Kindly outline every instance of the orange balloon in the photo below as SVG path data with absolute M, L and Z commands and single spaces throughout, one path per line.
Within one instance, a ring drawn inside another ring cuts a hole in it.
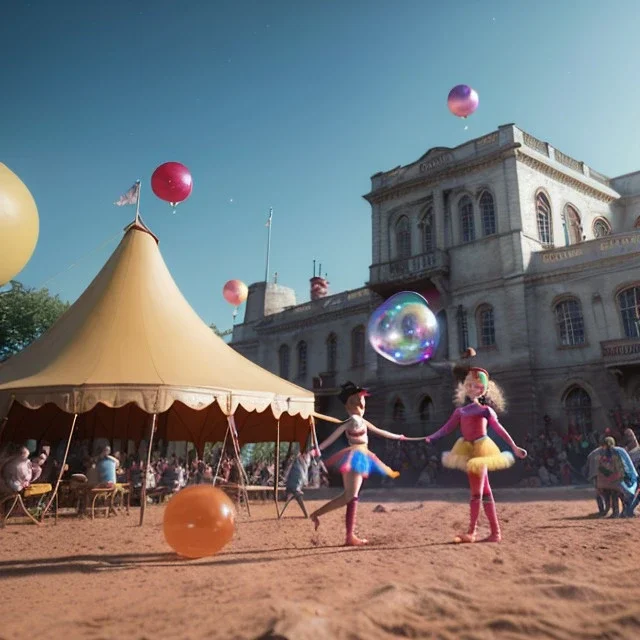
M 229 497 L 221 490 L 209 485 L 195 485 L 181 490 L 169 501 L 164 514 L 163 528 L 166 541 L 172 549 L 181 556 L 189 558 L 200 558 L 214 555 L 230 542 L 235 532 L 235 508 Z

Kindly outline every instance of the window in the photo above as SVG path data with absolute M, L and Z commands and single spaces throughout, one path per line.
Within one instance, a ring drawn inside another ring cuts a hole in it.
M 284 344 L 280 346 L 278 353 L 279 359 L 279 376 L 285 379 L 289 379 L 290 350 L 288 345 Z
M 419 417 L 421 423 L 427 423 L 431 421 L 433 416 L 433 404 L 432 400 L 429 396 L 425 396 L 421 401 L 419 407 Z
M 306 377 L 307 373 L 307 346 L 306 342 L 302 341 L 297 344 L 297 378 L 302 379 Z
M 567 392 L 564 402 L 565 409 L 569 425 L 573 426 L 579 431 L 586 434 L 592 430 L 592 405 L 590 395 L 581 387 L 575 386 Z
M 422 234 L 422 253 L 429 253 L 433 251 L 435 247 L 433 210 L 430 207 L 425 214 L 421 222 Z
M 494 200 L 492 195 L 488 191 L 484 191 L 481 196 L 479 202 L 483 235 L 486 236 L 492 235 L 496 233 L 496 224 Z
M 636 220 L 634 226 L 634 228 L 639 229 L 640 227 L 640 215 Z
M 640 337 L 640 286 L 634 286 L 619 293 L 617 297 L 619 311 L 621 315 L 625 337 L 630 338 L 635 338 Z
M 478 334 L 478 345 L 481 347 L 488 347 L 495 346 L 496 342 L 495 333 L 494 312 L 492 307 L 488 305 L 481 305 L 478 309 L 476 315 L 476 322 Z
M 352 330 L 351 343 L 351 357 L 352 367 L 359 367 L 364 366 L 365 331 L 364 327 L 361 325 L 356 327 Z
M 458 340 L 459 346 L 459 350 L 462 354 L 469 346 L 467 316 L 466 312 L 462 306 L 463 305 L 459 305 L 457 312 Z
M 605 218 L 597 218 L 593 224 L 593 233 L 595 238 L 598 238 L 610 235 L 611 233 L 611 228 L 608 222 Z
M 460 219 L 462 242 L 466 243 L 471 242 L 475 239 L 474 221 L 473 214 L 473 205 L 471 200 L 468 196 L 464 196 L 460 201 L 458 205 Z
M 540 242 L 545 245 L 552 245 L 552 240 L 551 207 L 548 198 L 543 192 L 539 192 L 536 197 L 537 229 Z
M 409 219 L 405 216 L 402 216 L 395 225 L 395 232 L 397 256 L 398 259 L 406 258 L 411 256 L 411 228 Z
M 406 414 L 405 409 L 403 402 L 398 398 L 393 405 L 393 418 L 394 422 L 404 422 L 406 418 Z
M 565 209 L 565 223 L 567 228 L 568 240 L 569 244 L 577 244 L 581 242 L 582 238 L 581 221 L 580 216 L 576 209 L 572 205 L 567 205 Z
M 556 322 L 558 328 L 560 345 L 565 346 L 573 346 L 585 344 L 585 333 L 583 316 L 580 302 L 576 299 L 570 299 L 559 302 L 555 307 Z
M 333 373 L 337 371 L 337 338 L 336 334 L 332 333 L 328 336 L 326 344 L 327 348 L 327 372 Z

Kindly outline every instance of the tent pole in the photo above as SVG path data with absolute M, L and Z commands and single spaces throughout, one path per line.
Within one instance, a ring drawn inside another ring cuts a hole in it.
M 54 490 L 47 504 L 40 517 L 40 521 L 42 522 L 53 501 L 57 496 L 57 494 L 62 477 L 65 471 L 65 467 L 74 431 L 78 415 L 79 414 L 75 413 L 73 419 L 64 455 Z M 57 509 L 56 511 L 56 521 L 57 519 Z
M 232 413 L 228 418 L 229 430 L 231 433 L 232 442 L 236 459 L 236 463 L 238 467 L 240 489 L 242 493 L 247 510 L 248 515 L 251 516 L 248 492 L 246 488 L 247 482 L 240 454 L 240 450 L 237 431 L 235 423 L 235 419 Z
M 0 421 L 0 443 L 1 441 L 1 437 L 9 418 L 9 414 L 15 400 L 15 396 L 12 396 L 9 401 L 4 417 Z
M 214 475 L 213 482 L 213 486 L 215 487 L 217 479 L 219 476 L 219 472 L 221 465 L 223 457 L 225 454 L 225 450 L 227 438 L 228 434 L 229 434 L 230 426 L 228 425 L 223 441 L 221 450 L 216 470 Z
M 146 503 L 146 493 L 147 475 L 150 464 L 153 441 L 157 418 L 157 414 L 154 412 L 151 423 L 150 432 L 147 455 L 147 460 L 143 474 L 140 499 L 141 501 L 139 526 L 143 526 Z
M 278 492 L 279 486 L 280 466 L 280 419 L 278 419 L 277 422 L 276 444 L 275 453 L 274 485 L 274 499 L 276 510 L 278 517 L 280 517 L 278 502 Z

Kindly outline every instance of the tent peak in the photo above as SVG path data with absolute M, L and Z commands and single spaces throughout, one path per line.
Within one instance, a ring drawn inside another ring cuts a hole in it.
M 149 229 L 140 216 L 138 216 L 137 220 L 135 220 L 125 227 L 124 230 L 125 235 L 131 231 L 135 230 L 143 232 L 149 234 L 159 245 L 159 240 L 157 236 Z

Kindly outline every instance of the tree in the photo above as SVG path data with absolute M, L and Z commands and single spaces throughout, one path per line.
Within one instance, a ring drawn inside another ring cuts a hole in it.
M 19 282 L 11 281 L 11 289 L 0 294 L 0 362 L 19 352 L 44 333 L 50 326 L 54 324 L 69 307 L 69 303 L 60 299 L 58 295 L 52 296 L 46 288 L 40 289 L 28 288 Z
M 220 337 L 224 337 L 233 333 L 233 330 L 231 329 L 226 330 L 222 331 L 218 329 L 217 325 L 214 324 L 216 323 L 211 323 L 209 326 L 216 335 Z

